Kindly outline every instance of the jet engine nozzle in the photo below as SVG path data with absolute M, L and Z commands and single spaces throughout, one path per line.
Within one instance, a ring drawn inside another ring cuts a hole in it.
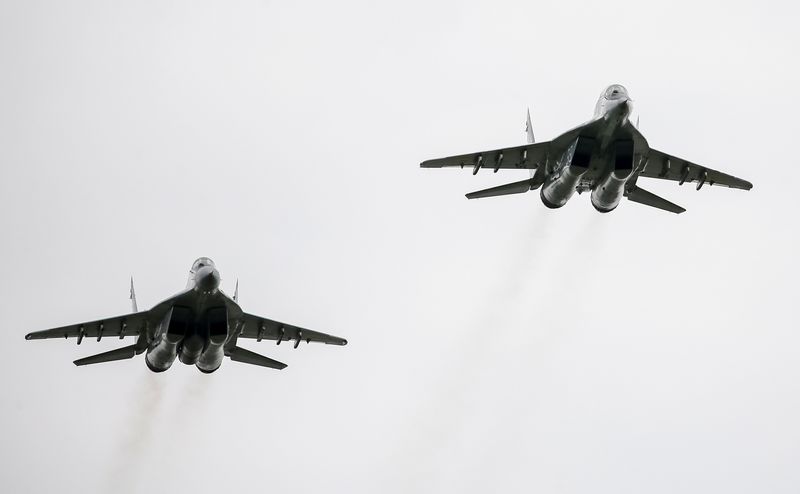
M 177 345 L 168 343 L 166 340 L 162 340 L 159 344 L 149 350 L 145 356 L 145 362 L 150 370 L 157 373 L 166 371 L 170 368 L 177 355 Z
M 196 364 L 197 368 L 204 373 L 210 373 L 216 371 L 221 365 L 224 355 L 224 349 L 222 345 L 213 345 L 212 343 L 200 357 Z
M 625 173 L 618 170 L 609 174 L 592 192 L 591 197 L 591 202 L 595 209 L 600 212 L 605 213 L 612 211 L 620 202 L 624 194 L 624 188 L 630 172 Z

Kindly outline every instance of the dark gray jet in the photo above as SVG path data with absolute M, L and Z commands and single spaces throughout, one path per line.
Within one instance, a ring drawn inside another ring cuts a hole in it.
M 136 344 L 74 361 L 77 366 L 127 359 L 146 352 L 145 361 L 151 372 L 162 372 L 170 368 L 176 357 L 186 365 L 195 365 L 203 373 L 211 373 L 219 368 L 225 355 L 235 361 L 277 369 L 286 368 L 285 364 L 237 346 L 238 338 L 276 340 L 278 345 L 283 341 L 294 340 L 294 349 L 303 341 L 339 345 L 347 345 L 345 339 L 283 323 L 243 312 L 238 303 L 238 284 L 232 299 L 219 289 L 220 275 L 211 259 L 203 257 L 195 261 L 190 270 L 190 276 L 185 290 L 157 305 L 148 311 L 138 311 L 132 280 L 131 287 L 132 314 L 26 334 L 26 340 L 75 337 L 80 345 L 84 337 L 95 337 L 98 342 L 103 337 L 136 337 Z
M 632 109 L 632 102 L 626 89 L 620 85 L 612 85 L 605 90 L 597 102 L 593 119 L 547 142 L 535 142 L 529 114 L 527 121 L 528 145 L 481 152 L 425 161 L 420 166 L 424 168 L 459 167 L 470 166 L 475 176 L 481 168 L 491 168 L 495 173 L 500 169 L 531 169 L 529 179 L 466 194 L 471 199 L 522 193 L 540 188 L 541 201 L 549 208 L 561 208 L 576 192 L 581 193 L 590 191 L 592 205 L 600 212 L 611 212 L 625 196 L 632 201 L 676 213 L 683 213 L 685 209 L 639 187 L 637 182 L 640 177 L 677 181 L 681 185 L 687 182 L 696 183 L 697 191 L 705 184 L 748 190 L 753 186 L 749 182 L 670 155 L 652 148 L 636 127 L 628 119 Z

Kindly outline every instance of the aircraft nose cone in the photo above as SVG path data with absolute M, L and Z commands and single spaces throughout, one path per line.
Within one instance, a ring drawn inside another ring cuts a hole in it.
M 220 278 L 218 271 L 214 268 L 206 266 L 199 269 L 195 275 L 195 282 L 198 289 L 205 291 L 213 291 L 219 286 Z

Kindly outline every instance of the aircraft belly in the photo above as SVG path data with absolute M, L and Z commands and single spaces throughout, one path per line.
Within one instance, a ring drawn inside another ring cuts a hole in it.
M 223 345 L 229 338 L 227 297 L 219 291 L 205 293 L 192 290 L 182 294 L 174 299 L 172 308 L 167 312 L 156 331 L 146 356 L 146 362 L 151 371 L 160 372 L 169 369 L 176 358 L 186 365 L 197 365 L 203 372 L 211 372 L 220 366 L 223 354 Z
M 211 308 L 207 313 L 206 322 L 207 333 L 206 346 L 196 362 L 198 369 L 205 373 L 209 373 L 218 369 L 222 362 L 224 355 L 224 345 L 230 337 L 231 332 L 229 325 L 228 310 L 224 307 Z

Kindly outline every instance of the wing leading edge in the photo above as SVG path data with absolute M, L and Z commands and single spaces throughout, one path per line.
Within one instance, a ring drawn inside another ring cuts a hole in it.
M 84 337 L 94 337 L 98 341 L 105 336 L 115 336 L 121 339 L 127 336 L 136 336 L 144 331 L 148 312 L 138 312 L 130 314 L 76 324 L 45 330 L 30 333 L 25 336 L 25 340 L 32 340 L 58 338 L 77 338 L 80 345 Z
M 687 183 L 695 183 L 698 190 L 705 184 L 745 190 L 749 190 L 753 187 L 750 182 L 688 161 L 651 148 L 648 153 L 647 164 L 638 176 L 676 181 L 680 184 Z
M 279 344 L 283 341 L 294 340 L 295 349 L 301 341 L 314 342 L 343 346 L 347 344 L 347 340 L 339 337 L 311 330 L 250 314 L 244 312 L 243 317 L 243 327 L 240 328 L 239 337 L 254 339 L 261 341 L 262 339 L 273 340 Z
M 453 156 L 424 161 L 419 165 L 423 168 L 462 167 L 468 166 L 472 168 L 475 175 L 481 168 L 491 169 L 496 172 L 501 169 L 535 169 L 545 164 L 550 146 L 549 141 L 533 144 Z

